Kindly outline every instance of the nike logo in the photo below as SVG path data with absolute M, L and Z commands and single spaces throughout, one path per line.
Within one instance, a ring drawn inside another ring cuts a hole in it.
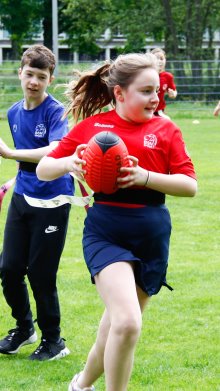
M 59 230 L 57 226 L 53 226 L 49 225 L 45 230 L 45 233 L 50 233 L 55 232 Z

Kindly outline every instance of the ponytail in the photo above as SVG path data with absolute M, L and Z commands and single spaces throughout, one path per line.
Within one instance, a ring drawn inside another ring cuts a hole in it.
M 66 116 L 71 112 L 76 122 L 78 121 L 80 116 L 83 120 L 97 112 L 100 112 L 102 108 L 106 106 L 111 102 L 113 98 L 112 94 L 107 86 L 106 82 L 109 72 L 110 64 L 105 64 L 94 71 L 86 72 L 82 73 L 78 71 L 74 71 L 74 76 L 79 80 L 74 80 L 70 82 L 66 91 L 65 94 L 68 98 L 70 102 L 66 110 Z
M 119 55 L 118 57 L 114 62 L 106 64 L 98 68 L 97 70 L 83 73 L 76 71 L 74 73 L 79 79 L 71 82 L 70 83 L 65 94 L 69 97 L 70 103 L 65 114 L 72 113 L 74 119 L 77 123 L 79 117 L 84 119 L 98 112 L 103 108 L 111 103 L 115 104 L 116 103 L 114 95 L 114 87 L 118 84 L 121 88 L 126 89 L 130 85 L 141 71 L 148 68 L 158 70 L 157 60 L 156 56 L 151 53 L 142 54 L 130 53 L 131 54 Z

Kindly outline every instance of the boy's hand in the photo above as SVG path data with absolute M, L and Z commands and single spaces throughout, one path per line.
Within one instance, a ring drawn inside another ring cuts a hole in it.
M 1 138 L 0 139 L 0 156 L 1 156 L 6 159 L 10 158 L 12 154 L 12 150 L 7 146 Z

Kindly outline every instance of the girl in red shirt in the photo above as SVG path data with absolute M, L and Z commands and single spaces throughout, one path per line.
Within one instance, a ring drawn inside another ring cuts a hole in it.
M 93 382 L 105 372 L 106 391 L 126 391 L 132 370 L 135 348 L 142 328 L 142 313 L 151 296 L 157 294 L 163 285 L 171 289 L 166 281 L 171 225 L 169 212 L 165 204 L 165 194 L 176 196 L 191 197 L 195 195 L 197 187 L 193 165 L 185 147 L 181 132 L 176 125 L 169 120 L 153 115 L 158 104 L 159 78 L 157 68 L 157 60 L 153 54 L 122 54 L 113 62 L 85 74 L 81 74 L 78 80 L 70 84 L 69 94 L 71 101 L 69 109 L 77 122 L 81 115 L 83 119 L 60 142 L 57 148 L 40 162 L 37 169 L 37 174 L 40 180 L 51 180 L 71 171 L 82 180 L 86 170 L 86 164 L 81 157 L 81 153 L 89 140 L 94 134 L 107 130 L 118 134 L 127 146 L 133 167 L 122 167 L 120 172 L 128 174 L 125 178 L 118 178 L 118 190 L 113 194 L 94 193 L 94 204 L 88 210 L 83 233 L 83 250 L 86 263 L 99 294 L 106 306 L 100 323 L 96 341 L 89 353 L 85 367 L 80 373 L 75 375 L 69 385 L 69 391 L 94 390 Z M 100 111 L 112 102 L 114 109 L 108 112 Z
M 168 118 L 169 119 L 170 117 L 165 114 L 164 111 L 166 106 L 165 97 L 165 93 L 167 93 L 169 97 L 169 98 L 174 99 L 176 98 L 177 94 L 176 86 L 174 82 L 174 78 L 172 73 L 168 72 L 165 71 L 166 61 L 166 55 L 164 50 L 160 48 L 156 48 L 151 51 L 156 57 L 158 61 L 159 72 L 160 84 L 160 89 L 158 93 L 159 101 L 159 103 L 156 110 L 154 114 L 157 115 Z

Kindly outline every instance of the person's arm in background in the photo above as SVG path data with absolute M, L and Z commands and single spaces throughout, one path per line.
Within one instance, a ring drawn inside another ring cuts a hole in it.
M 219 101 L 213 112 L 214 117 L 215 116 L 219 116 L 218 115 L 220 111 L 220 101 Z
M 170 88 L 167 89 L 169 90 L 167 90 L 169 98 L 175 99 L 177 95 L 177 90 L 174 90 Z
M 168 73 L 169 76 L 168 81 L 168 86 L 167 91 L 169 98 L 174 99 L 175 99 L 177 95 L 177 91 L 176 86 L 174 81 L 174 77 L 172 73 Z

